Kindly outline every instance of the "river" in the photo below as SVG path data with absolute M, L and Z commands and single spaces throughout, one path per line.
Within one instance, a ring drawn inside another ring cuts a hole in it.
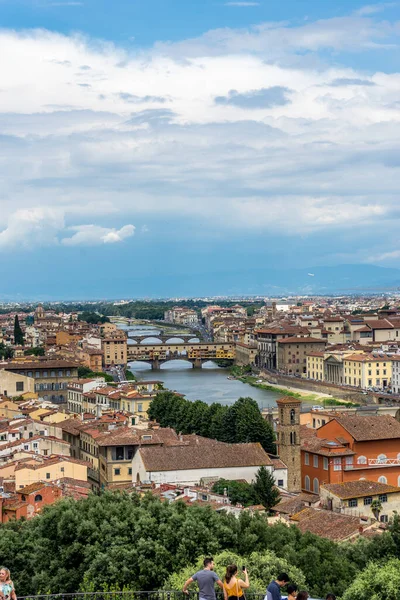
M 149 364 L 141 362 L 133 362 L 128 365 L 131 371 L 140 379 L 157 379 L 163 382 L 164 386 L 169 389 L 184 394 L 189 400 L 200 400 L 210 403 L 216 402 L 226 405 L 232 404 L 240 397 L 250 397 L 256 400 L 261 409 L 275 405 L 276 399 L 281 395 L 276 392 L 256 388 L 237 380 L 228 380 L 229 369 L 220 368 L 211 361 L 204 363 L 202 369 L 193 369 L 191 363 L 181 360 L 176 360 L 164 363 L 159 371 L 152 371 Z M 146 344 L 156 342 L 158 330 L 154 327 L 117 325 L 122 329 L 137 335 L 148 335 L 151 340 L 146 338 Z M 171 341 L 176 339 L 171 337 Z

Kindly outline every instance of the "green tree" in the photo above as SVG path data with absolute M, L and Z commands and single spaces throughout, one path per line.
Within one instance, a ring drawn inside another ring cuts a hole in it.
M 256 500 L 268 510 L 275 506 L 279 501 L 280 496 L 279 491 L 276 487 L 275 481 L 271 472 L 266 469 L 265 466 L 261 466 L 256 475 L 256 479 L 254 483 L 254 489 Z
M 24 355 L 27 356 L 44 356 L 45 354 L 45 348 L 42 346 L 36 346 L 38 347 L 29 348 L 25 350 L 24 351 Z
M 380 519 L 379 518 L 379 515 L 382 510 L 382 504 L 379 499 L 374 499 L 376 500 L 373 500 L 370 507 L 373 514 L 376 520 Z
M 255 498 L 254 487 L 246 482 L 231 480 L 219 479 L 213 486 L 212 491 L 222 495 L 226 492 L 233 505 L 240 504 L 244 506 L 249 506 L 255 504 Z
M 371 562 L 362 572 L 358 574 L 354 581 L 345 592 L 343 596 L 343 600 L 353 600 L 357 598 L 357 600 L 400 600 L 400 559 L 390 559 L 389 561 L 375 562 Z
M 23 346 L 24 344 L 24 338 L 22 330 L 19 321 L 18 315 L 15 315 L 14 326 L 14 344 L 18 346 Z
M 0 344 L 0 359 L 4 359 L 7 360 L 13 358 L 14 354 L 14 350 L 10 346 L 6 346 L 2 341 Z

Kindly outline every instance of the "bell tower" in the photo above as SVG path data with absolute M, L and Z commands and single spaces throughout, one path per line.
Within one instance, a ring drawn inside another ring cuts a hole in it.
M 301 401 L 295 398 L 289 397 L 284 397 L 277 400 L 279 423 L 277 430 L 277 441 L 279 456 L 281 460 L 285 463 L 288 469 L 288 491 L 297 492 L 301 492 L 301 460 L 300 437 L 300 417 Z

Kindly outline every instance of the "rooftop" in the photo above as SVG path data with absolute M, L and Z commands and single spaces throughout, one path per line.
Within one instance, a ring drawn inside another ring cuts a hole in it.
M 335 484 L 323 484 L 321 487 L 325 489 L 332 494 L 342 499 L 348 499 L 368 496 L 392 493 L 400 493 L 400 487 L 367 480 L 358 480 Z

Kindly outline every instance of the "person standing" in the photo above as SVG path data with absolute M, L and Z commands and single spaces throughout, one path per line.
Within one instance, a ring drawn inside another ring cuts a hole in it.
M 289 576 L 285 573 L 283 573 L 278 576 L 276 580 L 274 580 L 269 584 L 267 588 L 267 592 L 268 600 L 270 595 L 271 600 L 281 600 L 282 596 L 281 595 L 281 588 L 285 586 L 290 580 Z
M 0 567 L 0 600 L 17 600 L 13 582 L 12 582 L 9 569 L 4 567 Z
M 297 586 L 292 584 L 287 586 L 287 593 L 288 595 L 287 600 L 296 600 L 297 596 Z
M 188 594 L 187 588 L 193 581 L 197 582 L 199 589 L 199 600 L 216 600 L 215 585 L 216 584 L 223 590 L 224 596 L 224 600 L 228 600 L 227 593 L 222 582 L 218 576 L 214 571 L 214 562 L 212 557 L 206 557 L 203 562 L 204 569 L 197 572 L 185 582 L 183 589 L 183 593 Z
M 228 600 L 238 600 L 243 597 L 243 589 L 249 588 L 249 580 L 247 570 L 243 567 L 243 572 L 245 576 L 245 579 L 237 578 L 238 569 L 235 563 L 227 566 L 223 585 L 225 590 L 227 594 Z

